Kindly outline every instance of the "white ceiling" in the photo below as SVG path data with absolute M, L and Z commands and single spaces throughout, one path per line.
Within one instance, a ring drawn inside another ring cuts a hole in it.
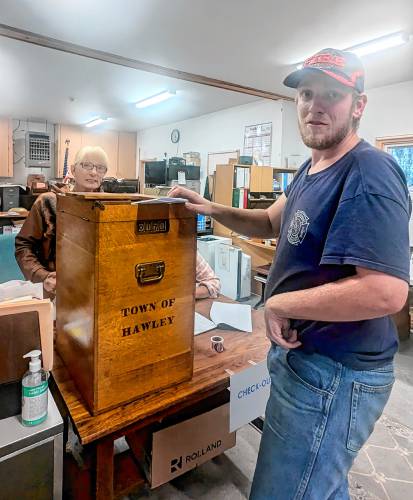
M 257 99 L 253 96 L 232 92 L 123 67 L 17 41 L 0 37 L 0 116 L 7 116 L 34 121 L 45 120 L 55 123 L 83 124 L 98 116 L 111 117 L 101 128 L 120 130 L 138 130 L 182 120 L 250 102 Z M 160 92 L 165 89 L 176 90 L 176 96 L 168 101 L 143 109 L 136 109 L 135 102 Z
M 288 2 L 271 0 L 58 0 L 0 0 L 0 23 L 86 46 L 168 67 L 292 96 L 291 90 L 283 87 L 282 81 L 294 62 L 300 61 L 323 47 L 345 48 L 386 34 L 402 30 L 413 34 L 413 0 L 349 0 L 342 2 L 327 0 L 292 0 Z M 22 117 L 35 116 L 70 123 L 81 123 L 98 114 L 115 116 L 110 128 L 138 129 L 191 117 L 252 101 L 252 97 L 171 79 L 0 38 L 0 114 L 18 114 Z M 366 68 L 366 88 L 372 88 L 413 79 L 413 40 L 408 45 L 363 58 Z M 178 89 L 178 97 L 156 107 L 137 111 L 132 102 L 170 87 Z M 74 96 L 75 102 L 69 102 L 69 96 Z

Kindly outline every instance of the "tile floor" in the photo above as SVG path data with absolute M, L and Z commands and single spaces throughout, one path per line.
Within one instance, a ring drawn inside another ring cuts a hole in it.
M 400 350 L 396 357 L 396 380 L 391 397 L 383 415 L 369 440 L 361 451 L 349 475 L 350 493 L 351 500 L 413 500 L 413 337 L 401 345 Z M 260 439 L 260 434 L 250 426 L 246 426 L 238 431 L 236 447 L 194 470 L 187 473 L 171 482 L 152 491 L 147 489 L 128 495 L 130 500 L 146 499 L 151 500 L 240 500 L 248 498 Z

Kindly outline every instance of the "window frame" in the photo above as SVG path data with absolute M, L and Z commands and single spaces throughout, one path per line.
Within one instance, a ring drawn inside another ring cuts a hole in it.
M 376 138 L 376 145 L 379 149 L 386 150 L 386 146 L 409 145 L 413 145 L 413 133 L 412 135 L 390 136 L 386 137 L 382 137 Z

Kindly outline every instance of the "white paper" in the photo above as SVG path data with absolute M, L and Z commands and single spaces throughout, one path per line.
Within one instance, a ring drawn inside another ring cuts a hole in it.
M 186 203 L 187 201 L 186 199 L 182 198 L 165 197 L 161 197 L 159 198 L 149 199 L 145 200 L 141 200 L 131 203 L 134 204 L 148 204 L 167 203 Z
M 181 185 L 186 185 L 186 172 L 184 171 L 178 171 L 178 184 Z
M 244 174 L 245 168 L 239 167 L 236 170 L 236 183 L 235 187 L 237 188 L 241 188 L 244 187 L 245 183 L 245 176 Z
M 267 366 L 266 360 L 263 361 L 247 368 L 231 376 L 230 381 L 230 433 L 257 418 L 264 414 L 270 391 L 271 381 Z
M 12 280 L 7 282 L 0 284 L 0 302 L 8 300 L 13 300 L 18 299 L 22 297 L 26 297 L 39 299 L 43 299 L 43 283 L 33 283 L 29 281 L 17 280 Z
M 216 327 L 215 323 L 211 321 L 207 318 L 199 313 L 195 312 L 194 335 L 198 335 L 199 334 L 213 329 L 216 328 Z
M 252 332 L 251 305 L 217 302 L 215 301 L 211 307 L 210 316 L 211 320 L 218 326 L 223 327 L 228 326 L 233 328 L 239 330 L 251 333 Z
M 249 168 L 245 168 L 245 178 L 244 187 L 247 189 L 249 189 L 250 185 L 250 170 Z

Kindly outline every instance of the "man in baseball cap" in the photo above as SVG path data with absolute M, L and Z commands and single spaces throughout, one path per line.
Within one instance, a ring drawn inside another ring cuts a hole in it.
M 351 52 L 327 48 L 306 59 L 301 69 L 292 72 L 283 80 L 286 86 L 297 89 L 296 100 L 299 128 L 303 141 L 311 150 L 311 158 L 302 166 L 285 192 L 276 258 L 267 281 L 265 312 L 268 336 L 273 344 L 268 357 L 272 386 L 250 499 L 295 499 L 340 500 L 349 498 L 347 476 L 356 455 L 368 438 L 389 397 L 394 379 L 392 362 L 398 343 L 397 332 L 390 315 L 401 309 L 406 301 L 409 279 L 409 251 L 408 228 L 410 204 L 404 175 L 394 159 L 358 137 L 357 129 L 367 101 L 364 91 L 364 68 L 359 58 Z
M 311 156 L 300 168 L 285 192 L 267 210 L 251 210 L 228 207 L 207 201 L 197 194 L 179 187 L 172 188 L 170 195 L 189 199 L 186 207 L 198 213 L 210 215 L 224 225 L 245 236 L 265 238 L 278 237 L 277 251 L 266 284 L 265 318 L 267 335 L 271 341 L 268 364 L 272 382 L 256 469 L 250 496 L 251 500 L 291 500 L 295 499 L 342 500 L 349 498 L 347 475 L 358 452 L 369 437 L 389 397 L 394 380 L 393 359 L 398 343 L 397 331 L 390 316 L 400 310 L 406 302 L 409 285 L 409 246 L 408 229 L 410 205 L 405 176 L 393 157 L 373 147 L 358 136 L 357 129 L 367 101 L 364 91 L 364 69 L 359 59 L 352 53 L 328 48 L 307 59 L 302 68 L 288 75 L 284 83 L 297 90 L 295 99 L 300 130 L 303 141 L 310 149 Z

